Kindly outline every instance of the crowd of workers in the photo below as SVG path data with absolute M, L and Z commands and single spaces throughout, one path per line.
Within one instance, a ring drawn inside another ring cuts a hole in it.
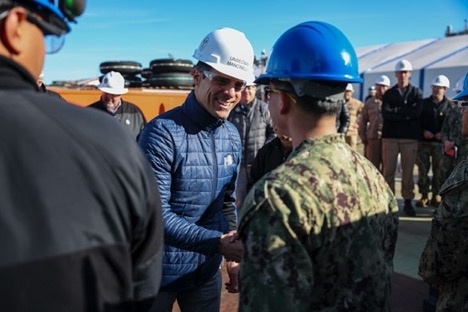
M 222 281 L 220 268 L 225 266 L 229 276 L 224 288 L 239 295 L 239 311 L 390 311 L 393 261 L 398 232 L 399 209 L 395 194 L 395 171 L 401 154 L 403 211 L 410 216 L 415 216 L 413 169 L 418 166 L 419 205 L 436 204 L 430 237 L 421 256 L 419 273 L 429 285 L 439 290 L 438 311 L 464 311 L 468 305 L 466 273 L 468 250 L 463 242 L 467 239 L 467 163 L 464 137 L 468 135 L 468 75 L 463 89 L 452 101 L 444 96 L 450 84 L 446 76 L 437 76 L 432 83 L 432 95 L 424 100 L 421 90 L 409 83 L 413 65 L 406 59 L 395 64 L 396 83 L 392 86 L 388 76 L 379 77 L 364 104 L 352 98 L 353 84 L 362 83 L 355 51 L 341 30 L 326 22 L 308 21 L 289 28 L 275 42 L 266 69 L 258 78 L 253 75 L 254 48 L 243 32 L 227 27 L 213 30 L 203 38 L 194 53 L 193 90 L 179 106 L 147 122 L 138 107 L 122 99 L 127 90 L 122 75 L 109 71 L 100 82 L 101 98 L 87 108 L 77 107 L 50 93 L 36 79 L 41 76 L 45 53 L 57 52 L 70 26 L 86 7 L 84 1 L 10 0 L 0 2 L 0 112 L 1 123 L 0 186 L 0 238 L 3 248 L 0 258 L 0 309 L 8 311 L 171 311 L 176 300 L 182 311 L 219 312 Z M 264 101 L 255 97 L 257 86 L 264 88 Z M 365 146 L 365 153 L 357 152 L 358 136 Z

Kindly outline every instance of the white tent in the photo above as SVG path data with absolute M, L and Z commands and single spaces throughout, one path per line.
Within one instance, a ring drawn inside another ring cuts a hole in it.
M 411 80 L 411 84 L 417 86 L 422 89 L 425 97 L 429 96 L 431 93 L 430 83 L 438 75 L 442 74 L 448 77 L 451 83 L 451 87 L 447 92 L 447 96 L 451 97 L 456 94 L 453 88 L 458 80 L 468 72 L 468 34 L 434 39 L 432 39 L 397 43 L 358 48 L 356 50 L 358 57 L 360 73 L 364 80 L 364 84 L 354 84 L 355 91 L 354 96 L 362 101 L 367 94 L 368 88 L 373 85 L 377 78 L 381 75 L 387 75 L 390 79 L 393 86 L 396 82 L 394 71 L 395 64 L 402 59 L 407 59 L 412 63 L 413 69 Z

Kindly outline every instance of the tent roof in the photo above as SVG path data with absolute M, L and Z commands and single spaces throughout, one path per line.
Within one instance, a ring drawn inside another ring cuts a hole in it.
M 439 66 L 444 67 L 468 66 L 468 58 L 464 57 L 468 48 L 468 34 L 463 35 L 448 37 L 437 39 L 430 39 L 397 43 L 392 44 L 358 48 L 356 49 L 359 61 L 360 73 L 381 72 L 393 72 L 395 64 L 401 59 L 407 59 L 412 63 L 414 71 L 426 68 Z

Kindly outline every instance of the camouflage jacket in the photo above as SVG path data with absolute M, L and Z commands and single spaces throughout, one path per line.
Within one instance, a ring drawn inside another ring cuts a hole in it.
M 435 212 L 432 222 L 431 234 L 422 253 L 419 266 L 419 274 L 428 284 L 440 290 L 437 304 L 437 311 L 468 311 L 468 247 L 467 243 L 468 239 L 468 160 L 463 160 L 454 170 L 442 186 L 440 191 L 443 201 Z
M 463 136 L 462 138 L 461 128 L 462 116 L 459 108 L 454 104 L 450 101 L 451 104 L 447 110 L 447 114 L 441 128 L 441 138 L 442 142 L 447 141 L 451 141 L 455 143 L 458 147 L 462 142 Z
M 393 269 L 393 258 L 397 236 L 398 222 L 398 206 L 392 191 L 376 168 L 360 154 L 352 150 L 338 134 L 306 140 L 292 152 L 286 162 L 259 180 L 250 191 L 240 212 L 239 234 L 244 244 L 244 257 L 241 263 L 239 311 L 389 311 L 391 298 L 390 280 Z

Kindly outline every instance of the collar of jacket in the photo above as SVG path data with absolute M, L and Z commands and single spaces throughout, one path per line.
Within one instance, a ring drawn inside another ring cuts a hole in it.
M 40 91 L 36 83 L 36 79 L 23 67 L 19 64 L 3 56 L 0 56 L 0 89 L 27 89 Z
M 247 105 L 245 105 L 241 102 L 240 102 L 236 105 L 234 109 L 236 113 L 240 113 L 245 112 L 247 113 L 253 110 L 258 101 L 256 97 Z
M 188 96 L 182 108 L 187 118 L 191 120 L 196 124 L 198 128 L 206 130 L 210 130 L 219 127 L 225 123 L 225 119 L 219 119 L 210 114 L 197 100 L 193 91 L 188 95 Z

